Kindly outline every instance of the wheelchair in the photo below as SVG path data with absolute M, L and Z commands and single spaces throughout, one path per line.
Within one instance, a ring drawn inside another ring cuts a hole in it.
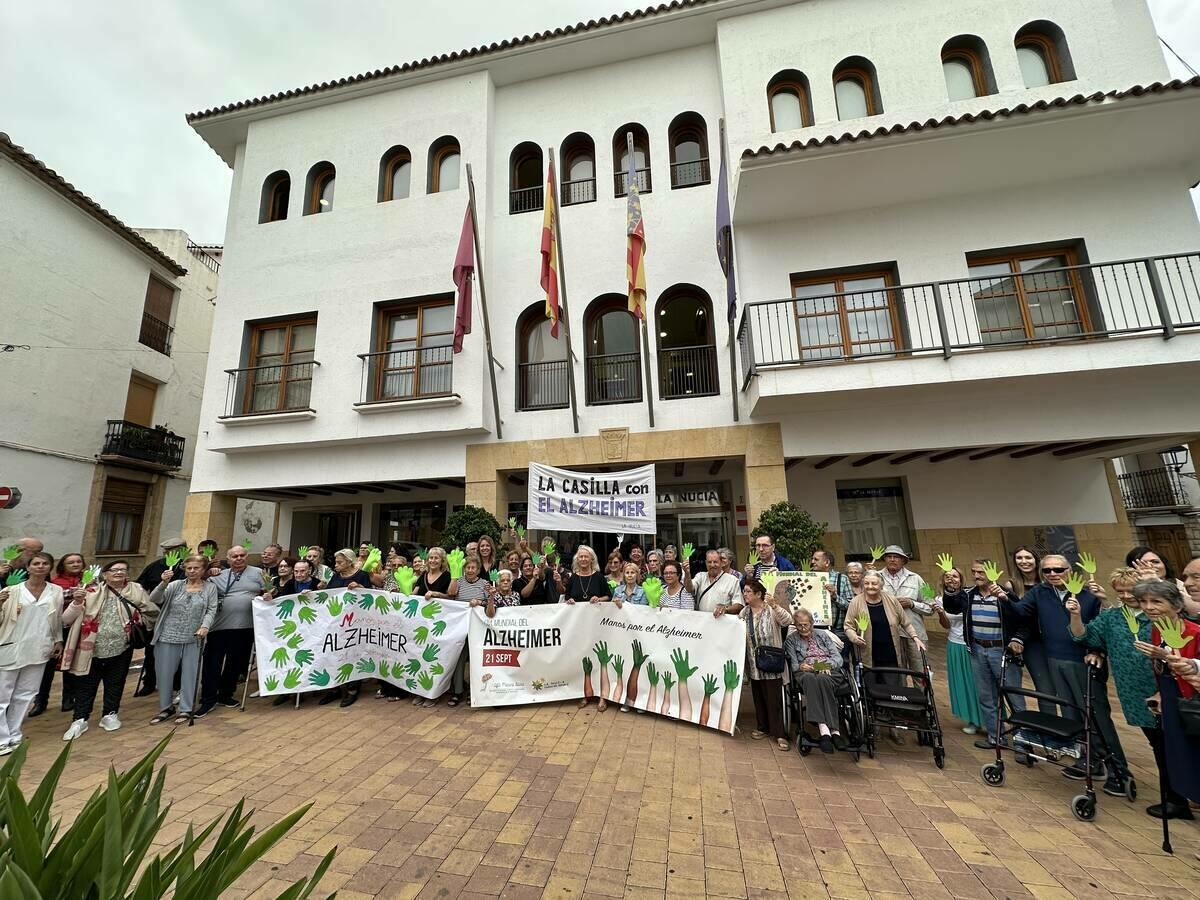
M 867 725 L 862 698 L 861 669 L 852 645 L 845 641 L 842 651 L 845 680 L 835 690 L 839 716 L 839 731 L 846 745 L 843 751 L 849 753 L 857 763 L 862 753 L 868 752 L 867 735 Z M 806 703 L 803 695 L 794 681 L 790 681 L 787 688 L 788 696 L 785 705 L 785 727 L 790 735 L 790 722 L 796 722 L 795 746 L 802 757 L 807 757 L 814 748 L 820 748 L 819 740 L 809 734 L 806 724 Z

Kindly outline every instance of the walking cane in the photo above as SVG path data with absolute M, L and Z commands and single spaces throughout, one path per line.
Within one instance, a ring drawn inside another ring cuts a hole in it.
M 251 674 L 256 670 L 256 651 L 252 652 L 244 684 L 240 708 L 241 712 L 245 712 L 251 679 Z
M 206 642 L 206 637 L 199 637 L 197 641 L 199 648 L 196 674 L 193 697 L 191 707 L 189 713 L 188 728 L 193 727 L 195 718 L 195 709 L 200 700 L 201 680 Z
M 1159 770 L 1160 804 L 1162 815 L 1163 840 L 1162 849 L 1165 853 L 1173 855 L 1173 849 L 1170 841 L 1169 830 L 1168 805 L 1168 778 L 1164 767 L 1160 765 Z M 1163 727 L 1161 711 L 1158 716 L 1159 739 L 1165 742 L 1165 734 Z M 1162 758 L 1166 760 L 1166 752 L 1164 743 Z

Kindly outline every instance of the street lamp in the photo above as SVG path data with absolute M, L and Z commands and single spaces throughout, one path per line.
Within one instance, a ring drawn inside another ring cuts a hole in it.
M 1177 445 L 1168 448 L 1160 452 L 1160 456 L 1167 467 L 1171 468 L 1178 474 L 1182 468 L 1188 461 L 1189 451 L 1184 445 Z

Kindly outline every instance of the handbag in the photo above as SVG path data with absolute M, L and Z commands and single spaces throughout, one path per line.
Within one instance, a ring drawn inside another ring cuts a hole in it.
M 750 619 L 750 629 L 752 645 L 754 652 L 754 663 L 759 672 L 769 674 L 779 674 L 784 671 L 786 664 L 786 658 L 782 648 L 760 645 L 757 640 L 753 610 L 751 610 Z
M 142 621 L 139 610 L 126 600 L 120 593 L 114 592 L 116 597 L 126 608 L 129 615 L 129 644 L 132 649 L 144 649 L 150 645 L 151 639 L 151 631 Z

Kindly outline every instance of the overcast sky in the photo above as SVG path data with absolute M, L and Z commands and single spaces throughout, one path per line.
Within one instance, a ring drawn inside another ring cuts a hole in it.
M 440 0 L 350 0 L 336 5 L 324 0 L 210 0 L 203 2 L 120 0 L 21 3 L 0 2 L 0 129 L 130 226 L 184 228 L 198 243 L 222 242 L 231 171 L 184 122 L 188 112 L 635 8 L 615 0 Z M 1192 66 L 1200 69 L 1200 2 L 1196 0 L 1150 0 L 1158 30 Z M 1186 69 L 1167 55 L 1173 76 L 1188 77 Z

